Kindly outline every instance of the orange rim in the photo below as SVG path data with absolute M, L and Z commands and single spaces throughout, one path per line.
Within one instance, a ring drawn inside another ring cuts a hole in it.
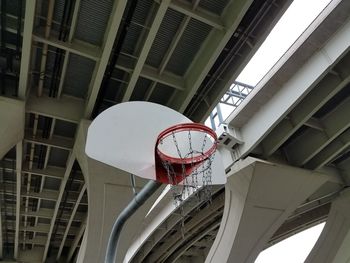
M 170 163 L 188 164 L 201 162 L 207 160 L 215 151 L 217 147 L 216 143 L 217 139 L 216 133 L 211 129 L 203 124 L 195 123 L 186 123 L 182 124 L 178 124 L 170 127 L 160 133 L 157 139 L 156 144 L 156 150 L 157 154 L 163 161 L 167 161 Z M 183 131 L 196 131 L 204 133 L 212 137 L 214 141 L 212 146 L 205 152 L 204 151 L 203 155 L 187 158 L 173 157 L 166 154 L 160 151 L 158 147 L 160 141 L 164 139 L 174 133 L 181 132 Z

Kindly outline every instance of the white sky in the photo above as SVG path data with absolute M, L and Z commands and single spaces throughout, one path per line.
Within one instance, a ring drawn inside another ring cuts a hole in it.
M 255 262 L 256 263 L 303 263 L 307 257 L 312 248 L 316 242 L 325 224 L 326 223 L 322 223 L 297 234 L 287 239 L 282 241 L 267 249 L 261 252 Z
M 237 80 L 238 81 L 254 86 L 260 81 L 267 72 L 280 58 L 311 23 L 330 1 L 331 0 L 294 0 L 290 6 L 273 29 L 262 45 L 238 77 Z
M 332 0 L 294 0 L 290 6 L 273 29 L 264 42 L 243 70 L 236 80 L 240 82 L 255 86 L 282 56 L 311 23 L 326 6 Z M 232 106 L 227 105 L 220 103 L 223 118 L 226 119 L 234 109 Z M 205 125 L 211 126 L 208 118 Z
M 326 6 L 332 0 L 294 0 L 280 20 L 276 25 L 260 48 L 253 57 L 241 73 L 236 80 L 250 85 L 255 86 L 281 57 Z M 255 263 L 303 263 L 309 253 L 317 240 L 325 224 L 320 224 L 311 228 L 289 238 L 261 252 Z M 221 104 L 221 109 L 225 120 L 232 111 L 233 107 Z M 210 126 L 208 121 L 205 123 Z

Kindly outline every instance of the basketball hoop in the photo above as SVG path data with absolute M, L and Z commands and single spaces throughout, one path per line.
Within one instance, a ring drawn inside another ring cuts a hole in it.
M 212 172 L 211 167 L 217 146 L 217 137 L 214 131 L 204 125 L 196 123 L 185 123 L 172 126 L 160 133 L 156 142 L 155 153 L 156 175 L 157 181 L 172 185 L 174 199 L 177 204 L 185 198 L 186 194 L 189 195 L 197 190 L 201 185 L 207 190 L 212 183 L 211 176 Z

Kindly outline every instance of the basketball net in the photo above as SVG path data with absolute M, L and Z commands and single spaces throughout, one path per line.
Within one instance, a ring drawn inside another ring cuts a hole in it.
M 207 127 L 201 124 L 188 123 L 173 126 L 161 133 L 158 138 L 156 148 L 156 164 L 157 180 L 171 185 L 171 190 L 175 205 L 178 206 L 188 197 L 195 193 L 199 201 L 210 200 L 211 196 L 212 176 L 212 165 L 215 155 L 217 139 L 214 131 Z

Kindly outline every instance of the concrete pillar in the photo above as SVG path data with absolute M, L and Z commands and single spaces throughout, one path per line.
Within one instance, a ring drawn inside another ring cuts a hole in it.
M 243 263 L 253 263 L 261 251 L 266 247 L 267 243 L 276 230 L 280 227 L 290 214 L 304 201 L 322 185 L 327 181 L 327 177 L 318 173 L 298 168 L 270 163 L 248 157 L 244 160 L 236 163 L 231 169 L 225 191 L 225 206 L 222 220 L 219 231 L 206 259 L 206 263 L 222 262 Z
M 1 140 L 0 147 L 0 159 L 2 159 L 7 152 L 19 142 L 23 139 L 24 135 L 25 111 L 25 102 L 0 96 L 0 136 Z
M 91 263 L 104 262 L 107 243 L 111 230 L 112 226 L 120 212 L 126 207 L 133 197 L 133 191 L 131 185 L 130 174 L 89 158 L 85 153 L 85 146 L 87 129 L 91 121 L 83 120 L 79 126 L 74 152 L 83 172 L 87 185 L 88 201 L 89 205 L 88 210 L 87 225 L 77 262 Z M 116 262 L 122 262 L 128 247 L 129 247 L 135 235 L 139 230 L 146 215 L 149 210 L 162 189 L 159 189 L 157 193 L 152 196 L 130 219 L 126 224 L 121 235 L 121 239 Z M 146 182 L 146 180 L 137 179 L 136 184 L 139 190 Z
M 350 188 L 341 193 L 339 197 L 332 203 L 331 209 L 325 226 L 318 240 L 304 263 L 341 263 L 350 262 Z

